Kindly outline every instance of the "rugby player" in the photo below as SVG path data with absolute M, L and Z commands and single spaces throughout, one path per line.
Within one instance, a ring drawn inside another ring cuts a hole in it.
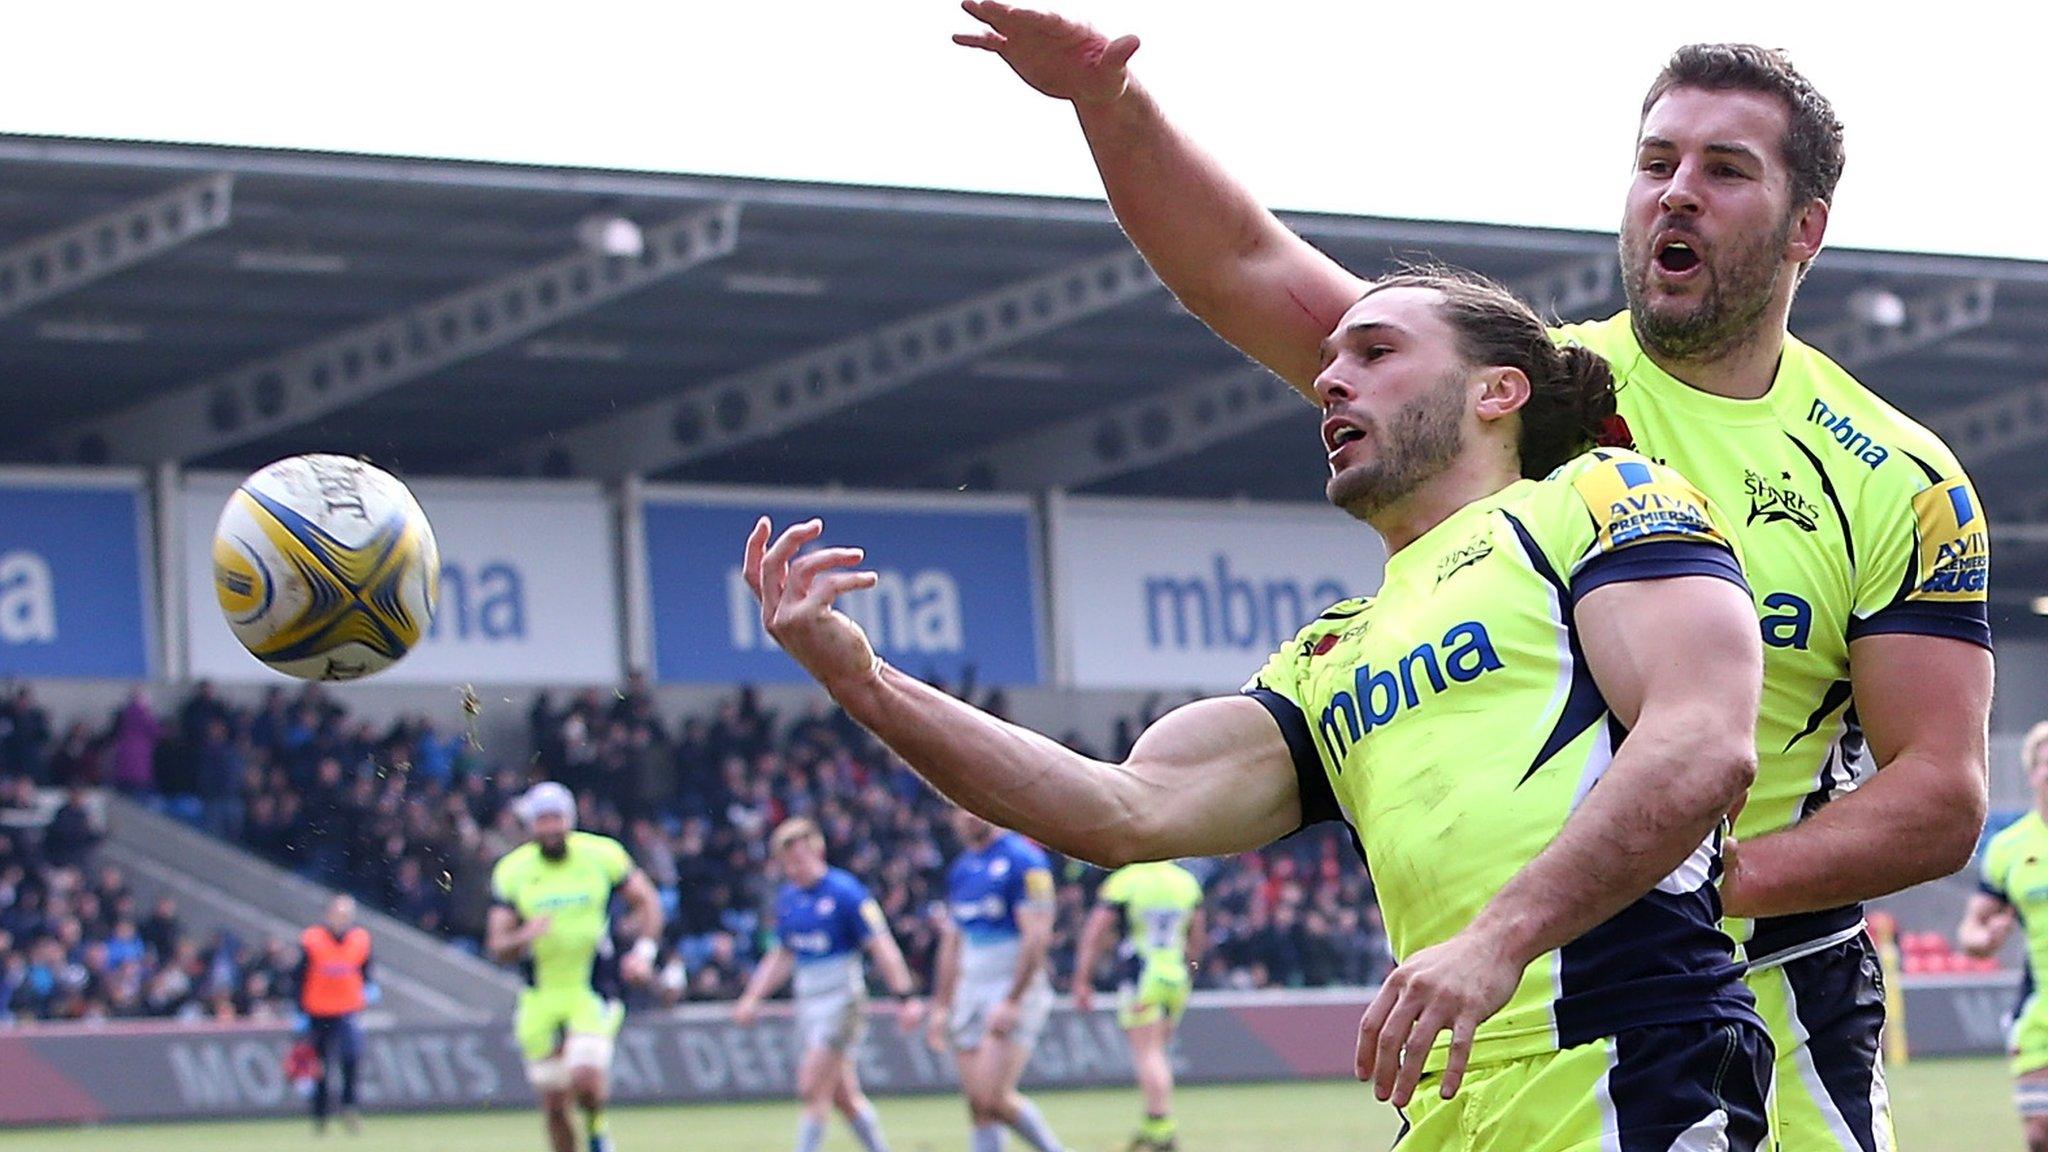
M 518 999 L 514 1030 L 526 1062 L 527 1076 L 540 1101 L 552 1152 L 575 1152 L 572 1107 L 583 1112 L 589 1152 L 613 1152 L 606 1112 L 614 1042 L 624 1016 L 617 982 L 643 984 L 651 979 L 664 919 L 655 888 L 618 840 L 575 830 L 576 808 L 572 793 L 558 782 L 541 782 L 521 797 L 516 808 L 533 839 L 501 857 L 492 872 L 493 905 L 487 922 L 486 951 L 495 961 L 519 964 L 527 984 Z M 623 896 L 637 941 L 620 957 L 611 942 L 610 907 L 614 893 Z
M 1084 1013 L 1092 1010 L 1094 970 L 1109 938 L 1121 922 L 1124 935 L 1119 950 L 1118 1021 L 1129 1042 L 1145 1112 L 1143 1122 L 1128 1146 L 1128 1152 L 1174 1152 L 1177 1127 L 1170 1110 L 1174 1073 L 1168 1051 L 1173 1031 L 1185 1010 L 1192 983 L 1190 967 L 1204 939 L 1201 883 L 1175 862 L 1163 861 L 1126 865 L 1105 878 L 1077 944 L 1073 990 L 1074 1008 Z
M 1969 955 L 1988 958 L 2000 949 L 2016 927 L 2025 930 L 2028 962 L 2009 1037 L 2016 1106 L 2021 1116 L 2029 1152 L 2048 1152 L 2048 1002 L 2039 993 L 2048 974 L 2048 722 L 2034 725 L 2023 741 L 2021 761 L 2034 797 L 2034 809 L 1990 839 L 1981 864 L 1979 892 L 1972 896 L 1958 931 L 1958 942 Z
M 927 1038 L 935 1049 L 951 1047 L 972 1124 L 971 1152 L 1001 1152 L 1003 1125 L 1012 1129 L 1038 1152 L 1060 1152 L 1061 1145 L 1035 1104 L 1016 1089 L 1049 1016 L 1054 997 L 1046 966 L 1055 912 L 1053 879 L 1046 853 L 1017 834 L 1005 831 L 964 809 L 955 809 L 952 823 L 964 849 L 948 869 L 946 914 L 939 918 L 941 937 L 934 978 L 934 1005 Z
M 1676 472 L 1625 450 L 1584 451 L 1614 415 L 1613 377 L 1597 354 L 1552 343 L 1534 313 L 1499 287 L 1462 275 L 1426 274 L 1382 280 L 1346 311 L 1324 344 L 1317 376 L 1332 501 L 1380 533 L 1390 555 L 1379 594 L 1334 604 L 1270 659 L 1239 695 L 1196 701 L 1153 723 L 1121 764 L 1097 761 L 966 705 L 885 663 L 834 598 L 875 582 L 856 547 L 801 551 L 824 531 L 814 519 L 772 535 L 764 517 L 748 537 L 742 570 L 762 602 L 764 628 L 853 716 L 956 802 L 1066 854 L 1103 865 L 1250 850 L 1322 819 L 1345 819 L 1371 861 L 1397 967 L 1361 1020 L 1356 1071 L 1407 1115 L 1403 1152 L 1482 1146 L 1530 1152 L 1583 1148 L 1759 1147 L 1772 1049 L 1719 918 L 1719 828 L 1753 778 L 1761 641 L 1726 521 Z
M 1751 982 L 1778 1046 L 1775 1134 L 1789 1152 L 1873 1152 L 1893 1144 L 1880 1047 L 1884 1008 L 1876 950 L 1864 931 L 1861 902 L 1958 871 L 1973 853 L 1987 811 L 1986 752 L 1992 665 L 1986 606 L 1989 532 L 1983 509 L 1950 450 L 1785 328 L 1796 284 L 1820 251 L 1844 157 L 1841 125 L 1828 101 L 1781 54 L 1745 44 L 1696 44 L 1676 51 L 1644 100 L 1618 243 L 1627 311 L 1553 333 L 1605 355 L 1621 381 L 1619 410 L 1642 453 L 1676 468 L 1737 521 L 1767 652 L 1757 782 L 1740 814 L 1723 895 L 1752 969 Z M 1312 398 L 1321 340 L 1365 284 L 1286 228 L 1170 122 L 1127 69 L 1137 38 L 1112 39 L 1057 16 L 972 0 L 964 8 L 988 27 L 956 41 L 998 53 L 1031 87 L 1073 103 L 1119 221 L 1165 283 L 1197 317 Z M 1354 147 L 1373 115 L 1414 115 L 1408 106 L 1329 110 L 1331 145 L 1342 164 L 1369 165 L 1371 150 Z M 1500 173 L 1505 195 L 1531 173 Z
M 866 1152 L 888 1152 L 876 1111 L 858 1079 L 858 1046 L 866 1027 L 868 996 L 860 959 L 863 949 L 874 959 L 891 989 L 901 999 L 900 1022 L 905 1031 L 914 1031 L 923 1017 L 923 1003 L 915 995 L 914 979 L 879 907 L 864 885 L 850 873 L 827 865 L 823 834 L 811 819 L 798 817 L 784 821 L 771 833 L 770 848 L 784 878 L 775 901 L 776 944 L 757 967 L 733 1010 L 739 1024 L 753 1025 L 761 1001 L 776 992 L 795 973 L 796 1031 L 802 1053 L 796 1082 L 802 1106 L 796 1152 L 816 1152 L 823 1144 L 827 1115 L 836 1108 L 853 1129 Z

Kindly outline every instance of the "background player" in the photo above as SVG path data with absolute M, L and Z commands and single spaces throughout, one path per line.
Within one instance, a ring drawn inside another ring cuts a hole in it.
M 857 1048 L 865 1031 L 868 999 L 859 956 L 864 949 L 873 958 L 891 989 L 901 1000 L 900 1025 L 913 1032 L 924 1014 L 911 973 L 879 907 L 863 884 L 848 872 L 827 865 L 823 835 L 812 820 L 795 817 L 779 825 L 771 835 L 771 849 L 784 878 L 775 902 L 776 944 L 761 961 L 733 1009 L 738 1022 L 753 1025 L 761 1003 L 795 973 L 796 1030 L 802 1052 L 796 1085 L 803 1105 L 797 1152 L 815 1152 L 823 1143 L 827 1112 L 837 1108 L 868 1152 L 886 1152 L 887 1146 L 874 1107 L 862 1090 L 858 1076 Z
M 1169 1051 L 1172 1034 L 1185 1009 L 1191 987 L 1191 969 L 1205 938 L 1200 882 L 1180 864 L 1166 861 L 1128 865 L 1109 875 L 1098 890 L 1096 904 L 1085 923 L 1076 948 L 1073 997 L 1077 1011 L 1092 1011 L 1094 967 L 1112 933 L 1121 925 L 1124 933 L 1119 949 L 1118 1022 L 1127 1035 L 1145 1111 L 1144 1120 L 1130 1144 L 1130 1152 L 1171 1152 L 1176 1146 L 1176 1125 L 1171 1113 L 1173 1071 Z
M 2011 1071 L 2015 1081 L 2015 1102 L 2022 1120 L 2029 1152 L 2048 1152 L 2048 998 L 2039 994 L 2048 976 L 2048 721 L 2034 725 L 2023 741 L 2021 760 L 2035 800 L 2033 809 L 1989 840 L 1980 871 L 1980 891 L 1972 897 L 1958 930 L 1958 940 L 1965 953 L 1986 958 L 2001 949 L 2016 926 L 2026 933 L 2027 953 L 2021 992 L 2010 1031 Z
M 1021 836 L 1003 830 L 962 808 L 952 818 L 964 849 L 949 868 L 947 914 L 942 918 L 930 1035 L 934 1048 L 944 1041 L 953 1048 L 973 1127 L 972 1152 L 997 1152 L 1002 1146 L 1002 1126 L 1008 1126 L 1039 1152 L 1059 1152 L 1061 1145 L 1035 1104 L 1016 1089 L 1051 1011 L 1053 994 L 1046 966 L 1055 912 L 1053 879 L 1045 852 Z
M 1603 359 L 1582 348 L 1553 346 L 1533 312 L 1494 284 L 1443 273 L 1383 281 L 1347 311 L 1324 345 L 1318 379 L 1331 501 L 1380 532 L 1390 555 L 1379 595 L 1337 603 L 1273 656 L 1241 695 L 1196 701 L 1151 724 L 1122 763 L 1099 762 L 965 704 L 889 666 L 833 599 L 876 582 L 854 547 L 798 552 L 823 532 L 815 519 L 771 537 L 765 517 L 749 535 L 742 571 L 761 601 L 764 627 L 848 712 L 954 800 L 1098 864 L 1241 852 L 1323 819 L 1346 819 L 1372 861 L 1397 966 L 1361 1020 L 1356 1071 L 1409 1120 L 1402 1149 L 1470 1148 L 1477 1129 L 1497 1148 L 1755 1149 L 1763 1142 L 1771 1049 L 1720 921 L 1718 830 L 1752 778 L 1761 643 L 1724 520 L 1678 475 L 1631 452 L 1581 452 L 1614 415 L 1613 379 Z M 1469 1060 L 1476 1090 L 1461 1096 Z
M 311 1111 L 316 1132 L 325 1132 L 330 1110 L 330 1082 L 339 1072 L 341 1120 L 350 1133 L 359 1131 L 357 1080 L 362 1041 L 357 1015 L 376 997 L 372 976 L 372 941 L 367 929 L 355 923 L 356 902 L 346 894 L 333 896 L 321 923 L 306 928 L 300 937 L 301 957 L 298 973 L 299 1003 L 306 1020 L 305 1035 L 319 1064 L 311 1095 Z
M 590 1152 L 612 1152 L 606 1110 L 613 1045 L 624 1015 L 615 980 L 639 984 L 651 979 L 663 922 L 657 891 L 618 840 L 575 830 L 575 797 L 560 783 L 544 782 L 533 786 L 519 801 L 519 812 L 533 838 L 499 859 L 492 872 L 493 902 L 486 930 L 487 954 L 503 963 L 519 962 L 527 983 L 518 1000 L 514 1031 L 527 1063 L 528 1079 L 539 1096 L 553 1152 L 574 1152 L 573 1105 L 584 1112 Z M 609 906 L 615 893 L 623 896 L 637 941 L 621 958 L 613 955 Z
M 1828 102 L 1782 55 L 1747 45 L 1691 45 L 1676 52 L 1645 98 L 1619 241 L 1628 312 L 1561 333 L 1607 357 L 1624 383 L 1619 410 L 1642 452 L 1674 466 L 1725 510 L 1749 512 L 1737 525 L 1767 647 L 1757 783 L 1741 813 L 1725 891 L 1730 914 L 1757 918 L 1748 945 L 1753 984 L 1778 1046 L 1777 1137 L 1790 1152 L 1869 1152 L 1893 1143 L 1879 1045 L 1885 1005 L 1859 902 L 1957 871 L 1973 852 L 1986 812 L 1986 751 L 1992 668 L 1986 606 L 1989 534 L 1981 507 L 1950 450 L 1786 331 L 1795 287 L 1820 250 L 1843 161 L 1842 127 Z M 1197 317 L 1307 395 L 1319 369 L 1319 342 L 1366 284 L 1291 232 L 1174 126 L 1125 67 L 1139 45 L 1054 16 L 973 0 L 964 7 L 989 27 L 958 42 L 996 52 L 1034 89 L 1073 102 L 1118 219 L 1162 279 Z M 1361 108 L 1329 108 L 1334 163 L 1357 164 Z M 1858 779 L 1865 746 L 1879 773 Z M 1504 196 L 1521 174 L 1502 173 Z

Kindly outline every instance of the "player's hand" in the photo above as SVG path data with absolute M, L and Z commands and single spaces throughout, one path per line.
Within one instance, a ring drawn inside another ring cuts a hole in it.
M 620 976 L 626 983 L 636 986 L 643 986 L 652 982 L 654 975 L 654 965 L 652 959 L 630 952 L 620 958 Z
M 1749 910 L 1747 900 L 1751 890 L 1736 838 L 1731 835 L 1723 837 L 1721 848 L 1722 874 L 1719 886 L 1724 915 L 1735 917 L 1753 915 Z
M 1460 1087 L 1476 1028 L 1506 1005 L 1518 985 L 1526 965 L 1483 934 L 1468 931 L 1414 954 L 1391 972 L 1361 1021 L 1356 1057 L 1356 1075 L 1361 1081 L 1372 1080 L 1377 1098 L 1405 1108 L 1412 1096 L 1437 1035 L 1450 1030 L 1452 1040 L 1441 1084 L 1441 1096 L 1449 1100 Z
M 1082 103 L 1107 103 L 1123 95 L 1129 83 L 1128 61 L 1141 45 L 1137 37 L 1128 35 L 1112 40 L 1088 25 L 1051 13 L 1018 8 L 991 0 L 964 0 L 962 9 L 987 27 L 985 31 L 953 35 L 954 43 L 998 54 L 1027 84 L 1047 96 Z
M 519 928 L 517 940 L 522 946 L 529 945 L 547 933 L 553 925 L 551 915 L 542 914 L 525 921 Z
M 990 1009 L 987 1022 L 987 1029 L 990 1035 L 1000 1038 L 1007 1038 L 1015 1029 L 1019 1021 L 1020 1012 L 1018 1003 L 1008 998 L 999 1001 Z
M 798 551 L 822 535 L 823 522 L 815 518 L 789 527 L 770 544 L 771 521 L 762 516 L 746 540 L 743 574 L 761 604 L 763 629 L 827 690 L 872 676 L 877 663 L 872 644 L 858 624 L 832 606 L 840 594 L 874 586 L 878 576 L 872 571 L 849 571 L 865 554 L 858 548 L 824 548 L 800 555 Z
M 1082 1013 L 1087 1013 L 1093 1011 L 1094 989 L 1087 981 L 1077 980 L 1074 986 L 1072 998 L 1075 1011 Z
M 757 1001 L 742 998 L 734 1004 L 734 1019 L 737 1024 L 744 1027 L 751 1027 L 759 1018 L 759 1006 Z
M 949 1038 L 950 1010 L 946 1005 L 933 1003 L 927 1013 L 925 1023 L 925 1038 L 928 1049 L 936 1053 L 943 1053 L 950 1047 Z
M 925 1020 L 926 1012 L 926 1002 L 920 997 L 910 996 L 902 999 L 897 1010 L 899 1032 L 904 1035 L 910 1035 L 916 1033 Z

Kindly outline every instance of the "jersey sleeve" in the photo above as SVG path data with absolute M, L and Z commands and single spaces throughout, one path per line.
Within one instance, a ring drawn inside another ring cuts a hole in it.
M 1108 905 L 1122 905 L 1128 902 L 1131 872 L 1126 866 L 1113 871 L 1098 889 L 1097 898 L 1100 903 Z
M 2009 837 L 2001 834 L 1992 838 L 1980 863 L 1978 888 L 1981 892 L 2005 904 L 2011 904 L 2006 878 L 2009 868 Z
M 848 938 L 858 945 L 864 943 L 877 932 L 886 929 L 886 918 L 878 903 L 864 884 L 850 873 L 837 873 L 839 893 L 838 913 L 844 920 Z
M 1566 502 L 1559 519 L 1535 543 L 1562 566 L 1563 580 L 1573 604 L 1595 589 L 1616 582 L 1702 575 L 1725 580 L 1749 591 L 1730 526 L 1706 496 L 1675 470 L 1628 451 L 1600 449 L 1567 464 L 1555 478 L 1567 481 L 1577 500 Z
M 1309 660 L 1334 644 L 1351 619 L 1364 610 L 1363 601 L 1349 600 L 1340 602 L 1301 629 L 1294 639 L 1276 651 L 1240 691 L 1262 705 L 1280 729 L 1295 769 L 1301 812 L 1300 829 L 1325 821 L 1342 820 L 1342 813 L 1307 717 L 1310 706 L 1306 678 Z
M 1173 874 L 1177 890 L 1184 907 L 1191 910 L 1199 906 L 1202 901 L 1202 890 L 1200 882 L 1192 873 L 1177 867 Z
M 515 856 L 508 854 L 494 865 L 491 878 L 491 903 L 516 911 L 518 865 Z
M 1048 857 L 1040 848 L 1020 842 L 1016 841 L 1018 849 L 1015 868 L 1016 882 L 1019 886 L 1018 903 L 1027 906 L 1050 908 L 1055 902 L 1055 887 Z
M 1873 478 L 1868 496 L 1857 504 L 1853 536 L 1868 553 L 1857 558 L 1855 607 L 1847 630 L 1850 640 L 1873 634 L 1914 634 L 1944 636 L 1991 648 L 1988 618 L 1989 528 L 1984 509 L 1962 468 L 1950 461 L 1901 452 L 1905 458 Z
M 619 841 L 606 837 L 600 837 L 601 855 L 605 870 L 605 874 L 615 888 L 626 880 L 636 868 L 635 864 L 628 850 Z

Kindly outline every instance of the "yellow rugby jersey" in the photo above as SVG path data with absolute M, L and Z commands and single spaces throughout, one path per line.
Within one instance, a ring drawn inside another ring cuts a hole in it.
M 1732 400 L 1693 389 L 1665 373 L 1642 351 L 1625 311 L 1608 320 L 1567 326 L 1554 333 L 1606 357 L 1620 382 L 1619 407 L 1640 452 L 1681 472 L 1732 520 L 1762 624 L 1766 660 L 1758 739 L 1759 773 L 1734 831 L 1742 839 L 1795 824 L 1856 785 L 1865 743 L 1850 694 L 1849 643 L 1874 633 L 1924 633 L 1990 646 L 1986 599 L 1989 533 L 1983 510 L 1958 462 L 1938 438 L 1879 399 L 1823 354 L 1789 337 L 1771 392 L 1761 400 Z M 1751 964 L 1767 965 L 1855 933 L 1863 915 L 1859 905 L 1832 911 L 1758 921 L 1747 943 Z
M 1350 825 L 1371 866 L 1393 953 L 1402 959 L 1461 931 L 1513 876 L 1548 845 L 1609 765 L 1621 731 L 1584 663 L 1572 610 L 1579 598 L 1607 583 L 1688 575 L 1744 580 L 1724 520 L 1683 477 L 1634 453 L 1601 449 L 1572 461 L 1544 481 L 1522 481 L 1465 507 L 1389 559 L 1378 595 L 1341 602 L 1304 628 L 1245 688 L 1280 722 L 1300 775 L 1304 823 L 1340 817 Z M 1479 1028 L 1471 1056 L 1475 1062 L 1515 1058 L 1585 1043 L 1628 1027 L 1714 1019 L 1757 1021 L 1730 939 L 1720 927 L 1718 834 L 1654 891 L 1565 947 L 1531 963 L 1509 1005 Z M 1449 1042 L 1444 1036 L 1430 1058 L 1440 1068 Z
M 1980 890 L 2015 910 L 2026 939 L 2027 960 L 2018 1015 L 2023 1017 L 2037 1009 L 2043 973 L 2048 973 L 2048 825 L 2032 810 L 1991 838 L 1980 867 Z
M 610 992 L 612 950 L 609 935 L 611 898 L 636 867 L 626 849 L 616 839 L 576 830 L 568 834 L 566 854 L 559 860 L 549 860 L 534 841 L 507 852 L 492 869 L 493 902 L 512 909 L 523 921 L 547 915 L 551 921 L 549 930 L 534 940 L 522 969 L 528 984 L 538 989 L 591 988 Z

